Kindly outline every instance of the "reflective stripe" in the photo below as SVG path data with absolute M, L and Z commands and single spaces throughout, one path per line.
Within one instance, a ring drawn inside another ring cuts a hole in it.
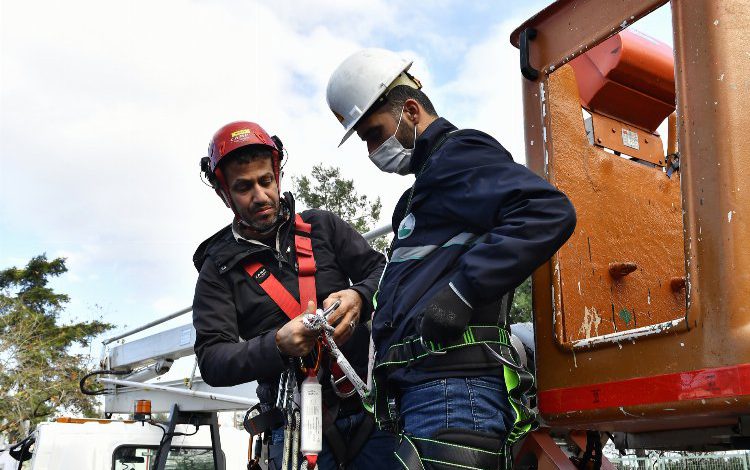
M 463 232 L 453 237 L 441 246 L 437 245 L 428 245 L 408 247 L 403 247 L 395 249 L 392 254 L 389 262 L 396 263 L 411 260 L 418 260 L 423 259 L 440 247 L 444 248 L 456 245 L 471 245 L 485 238 L 469 232 Z

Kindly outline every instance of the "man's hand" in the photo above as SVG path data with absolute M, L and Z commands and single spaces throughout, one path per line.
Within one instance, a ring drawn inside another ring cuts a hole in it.
M 288 356 L 299 357 L 305 356 L 311 352 L 320 333 L 309 329 L 302 324 L 303 315 L 299 315 L 287 323 L 277 331 L 275 337 L 276 345 L 281 353 Z M 315 307 L 311 300 L 305 313 L 315 313 Z
M 465 330 L 472 316 L 473 310 L 448 284 L 435 295 L 424 309 L 420 327 L 420 334 L 424 340 L 442 344 L 458 339 Z
M 359 293 L 352 289 L 348 289 L 332 293 L 329 297 L 324 300 L 323 305 L 324 309 L 333 304 L 336 300 L 340 300 L 341 304 L 328 318 L 329 324 L 336 326 L 334 333 L 334 340 L 338 346 L 345 343 L 351 336 L 358 323 L 362 306 L 362 299 Z

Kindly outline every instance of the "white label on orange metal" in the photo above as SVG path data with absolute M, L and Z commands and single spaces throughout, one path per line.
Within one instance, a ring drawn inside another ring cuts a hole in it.
M 637 132 L 632 131 L 622 128 L 622 142 L 624 146 L 632 148 L 638 150 L 639 148 L 639 143 L 638 136 Z

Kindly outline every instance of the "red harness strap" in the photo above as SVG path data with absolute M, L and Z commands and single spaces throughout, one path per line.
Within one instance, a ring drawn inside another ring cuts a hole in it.
M 311 239 L 311 225 L 304 222 L 298 213 L 295 216 L 295 245 L 297 257 L 299 290 L 300 298 L 300 307 L 302 311 L 306 310 L 309 299 L 313 301 L 315 308 L 317 308 L 317 298 L 315 280 L 316 265 L 313 254 Z
M 295 249 L 297 258 L 300 301 L 298 302 L 272 273 L 259 262 L 248 262 L 243 266 L 246 271 L 289 318 L 293 319 L 306 310 L 308 301 L 312 300 L 317 309 L 317 299 L 315 279 L 316 266 L 313 254 L 311 239 L 311 225 L 303 221 L 299 214 L 295 214 Z M 335 361 L 331 361 L 330 366 L 335 388 L 341 397 L 350 396 L 355 392 L 354 386 L 348 381 L 338 365 Z M 317 355 L 320 359 L 320 350 Z
M 272 273 L 260 263 L 256 261 L 246 263 L 243 268 L 250 275 L 289 318 L 293 319 L 306 310 L 308 301 L 312 300 L 317 307 L 315 280 L 316 267 L 310 238 L 311 230 L 311 225 L 304 222 L 299 214 L 295 214 L 295 250 L 297 255 L 299 291 L 301 301 L 298 302 Z

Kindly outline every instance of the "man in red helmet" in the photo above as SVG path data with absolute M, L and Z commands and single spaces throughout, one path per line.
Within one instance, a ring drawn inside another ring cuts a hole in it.
M 228 386 L 255 381 L 263 419 L 255 423 L 270 430 L 269 469 L 281 467 L 284 434 L 280 413 L 274 411 L 281 373 L 291 367 L 298 373 L 312 370 L 323 385 L 323 403 L 332 424 L 326 427 L 324 445 L 317 464 L 322 468 L 383 468 L 383 456 L 393 456 L 395 436 L 374 429 L 372 419 L 365 414 L 360 400 L 345 380 L 335 385 L 335 369 L 318 348 L 318 333 L 304 326 L 301 313 L 314 311 L 315 306 L 326 308 L 338 300 L 340 304 L 328 319 L 335 328 L 334 339 L 359 374 L 364 377 L 367 370 L 369 333 L 366 322 L 373 308 L 371 301 L 385 262 L 350 225 L 331 212 L 316 209 L 295 213 L 293 195 L 279 191 L 280 166 L 284 151 L 280 140 L 267 134 L 259 125 L 249 122 L 233 122 L 218 130 L 210 143 L 208 156 L 201 160 L 202 171 L 217 193 L 234 214 L 232 222 L 200 245 L 194 256 L 194 263 L 199 272 L 193 305 L 193 321 L 196 331 L 195 350 L 203 380 L 213 386 Z

